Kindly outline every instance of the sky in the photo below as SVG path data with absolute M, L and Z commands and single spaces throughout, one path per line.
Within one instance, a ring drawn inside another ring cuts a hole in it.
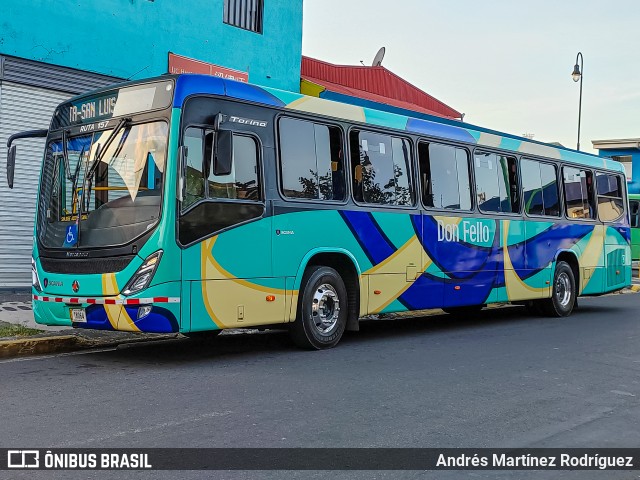
M 640 41 L 640 0 L 554 0 L 483 0 L 304 0 L 303 55 L 338 64 L 370 65 L 380 46 L 386 48 L 383 66 L 444 103 L 465 114 L 465 122 L 516 135 L 533 134 L 535 140 L 559 143 L 576 149 L 578 119 L 579 85 L 570 78 L 579 51 L 584 57 L 582 106 L 581 150 L 595 154 L 591 140 L 640 138 Z

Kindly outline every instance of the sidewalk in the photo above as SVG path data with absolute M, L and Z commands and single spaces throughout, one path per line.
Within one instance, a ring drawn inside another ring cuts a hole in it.
M 89 348 L 103 348 L 114 347 L 121 344 L 177 338 L 180 334 L 159 334 L 137 333 L 76 329 L 68 327 L 59 327 L 36 324 L 32 311 L 30 294 L 14 294 L 0 293 L 0 328 L 10 326 L 18 326 L 42 332 L 34 335 L 15 337 L 0 337 L 0 359 L 7 358 L 67 352 Z
M 20 325 L 25 327 L 44 331 L 55 332 L 69 329 L 69 327 L 59 327 L 42 325 L 36 324 L 33 314 L 30 294 L 4 294 L 0 293 L 0 323 L 4 322 L 9 324 Z

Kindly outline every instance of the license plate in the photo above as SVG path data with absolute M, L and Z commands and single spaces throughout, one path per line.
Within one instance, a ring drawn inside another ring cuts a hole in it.
M 87 322 L 86 313 L 84 309 L 70 309 L 71 321 L 74 323 L 85 323 Z

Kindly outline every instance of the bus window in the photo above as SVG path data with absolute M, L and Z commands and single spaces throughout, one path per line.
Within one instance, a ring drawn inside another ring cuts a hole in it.
M 556 216 L 560 215 L 556 167 L 552 165 L 531 160 L 523 159 L 521 162 L 521 173 L 523 188 L 523 200 L 525 212 L 530 215 Z
M 598 171 L 596 177 L 598 196 L 598 211 L 599 219 L 604 222 L 609 222 L 614 221 L 621 217 L 624 213 L 624 208 L 621 177 L 617 175 L 607 174 Z
M 517 170 L 515 158 L 492 153 L 475 153 L 476 190 L 478 205 L 481 211 L 486 212 L 515 213 L 519 211 L 518 189 L 517 182 Z
M 591 171 L 572 167 L 563 167 L 563 176 L 565 196 L 565 203 L 567 215 L 570 218 L 595 219 L 595 206 L 593 202 L 593 175 Z
M 249 136 L 233 135 L 233 156 L 231 173 L 223 176 L 216 175 L 211 168 L 206 183 L 204 179 L 205 173 L 203 173 L 205 135 L 211 134 L 210 130 L 190 127 L 185 130 L 183 143 L 187 148 L 186 192 L 183 209 L 205 198 L 215 199 L 260 200 L 260 187 L 258 179 L 257 146 L 255 140 Z
M 467 151 L 461 148 L 438 144 L 427 144 L 421 142 L 418 146 L 418 151 L 423 202 L 426 207 L 461 210 L 471 210 L 471 196 L 469 178 L 469 160 Z
M 405 206 L 413 205 L 413 194 L 410 179 L 410 145 L 408 140 L 370 132 L 352 131 L 350 137 L 354 191 L 354 200 L 366 203 Z
M 282 118 L 279 123 L 280 157 L 281 167 L 282 189 L 285 196 L 289 198 L 297 198 L 331 200 L 343 200 L 345 196 L 345 180 L 342 153 L 343 149 L 341 129 L 317 123 L 289 118 Z
M 543 196 L 544 208 L 544 214 L 548 216 L 560 216 L 560 201 L 558 184 L 557 171 L 555 165 L 540 163 L 540 173 Z
M 202 128 L 188 128 L 185 130 L 183 143 L 187 148 L 186 188 L 184 203 L 185 208 L 205 198 L 205 184 L 202 171 L 203 163 L 203 136 L 205 132 Z
M 260 200 L 260 189 L 258 175 L 257 150 L 256 142 L 252 137 L 237 135 L 233 135 L 233 148 L 232 169 L 230 174 L 222 176 L 215 175 L 212 168 L 208 178 L 208 198 L 219 199 Z

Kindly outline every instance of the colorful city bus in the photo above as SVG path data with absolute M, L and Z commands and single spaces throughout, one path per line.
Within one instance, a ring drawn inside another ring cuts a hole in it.
M 631 231 L 631 256 L 633 261 L 640 261 L 640 194 L 628 194 L 629 202 L 629 211 Z
M 345 330 L 357 331 L 362 317 L 437 308 L 456 314 L 474 312 L 493 303 L 522 303 L 547 316 L 569 316 L 579 295 L 599 295 L 621 289 L 631 283 L 630 230 L 624 169 L 612 160 L 440 118 L 415 118 L 207 76 L 179 75 L 122 84 L 70 99 L 55 110 L 49 129 L 19 133 L 10 138 L 7 171 L 12 185 L 18 138 L 46 136 L 36 216 L 32 262 L 34 315 L 40 324 L 136 332 L 179 332 L 187 335 L 246 327 L 288 327 L 296 344 L 318 350 L 336 345 Z

